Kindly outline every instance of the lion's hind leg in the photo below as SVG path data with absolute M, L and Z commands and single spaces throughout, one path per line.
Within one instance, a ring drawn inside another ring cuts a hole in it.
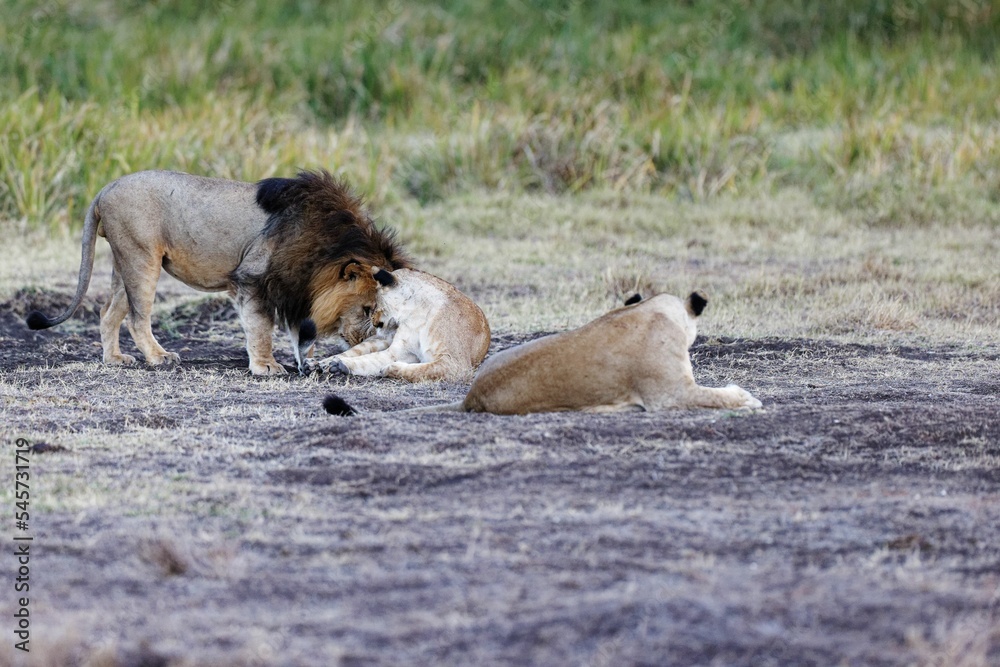
M 113 219 L 105 218 L 104 223 L 105 234 L 112 250 L 114 271 L 117 275 L 111 300 L 105 312 L 107 316 L 106 327 L 102 326 L 102 334 L 106 332 L 109 336 L 103 340 L 107 345 L 106 351 L 114 359 L 114 337 L 111 331 L 122 306 L 114 302 L 119 298 L 119 281 L 126 295 L 128 315 L 125 321 L 134 341 L 150 366 L 178 362 L 180 357 L 163 349 L 153 336 L 151 326 L 151 313 L 164 255 L 147 240 L 137 240 L 129 230 L 129 224 L 112 224 Z
M 107 302 L 101 309 L 100 331 L 103 350 L 103 362 L 112 365 L 130 365 L 135 363 L 135 358 L 130 355 L 122 354 L 120 348 L 120 327 L 128 313 L 128 301 L 124 285 L 117 271 L 113 269 L 112 276 L 112 292 Z
M 129 271 L 122 271 L 121 277 L 127 296 L 129 313 L 126 322 L 132 338 L 144 356 L 147 363 L 153 366 L 180 362 L 179 354 L 166 351 L 156 340 L 152 333 L 151 322 L 151 312 L 160 270 L 159 261 L 151 258 L 145 267 L 138 262 L 129 267 Z

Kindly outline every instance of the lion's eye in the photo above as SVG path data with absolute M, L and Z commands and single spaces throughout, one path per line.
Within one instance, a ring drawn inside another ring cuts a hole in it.
M 364 307 L 363 308 L 363 312 L 365 317 L 370 317 L 372 309 L 371 307 L 366 306 Z

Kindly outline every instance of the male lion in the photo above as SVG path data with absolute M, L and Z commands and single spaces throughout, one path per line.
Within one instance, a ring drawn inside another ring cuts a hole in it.
M 97 234 L 105 237 L 111 247 L 113 262 L 111 297 L 101 310 L 100 330 L 105 364 L 131 364 L 136 360 L 119 349 L 119 328 L 125 318 L 133 339 L 150 366 L 180 361 L 177 354 L 164 350 L 152 336 L 150 315 L 161 268 L 191 287 L 207 292 L 226 291 L 233 297 L 247 338 L 250 371 L 258 376 L 285 372 L 272 353 L 272 332 L 277 321 L 288 329 L 300 371 L 305 366 L 302 357 L 309 345 L 298 345 L 300 323 L 311 317 L 310 338 L 356 330 L 364 308 L 374 305 L 376 285 L 370 267 L 402 268 L 409 265 L 390 232 L 376 227 L 363 208 L 363 201 L 327 172 L 300 172 L 296 178 L 268 178 L 254 184 L 166 171 L 144 171 L 125 176 L 104 187 L 87 210 L 83 231 L 82 256 L 77 290 L 67 311 L 54 319 L 33 311 L 26 320 L 31 329 L 49 328 L 68 319 L 80 304 L 90 283 Z
M 700 387 L 694 380 L 688 351 L 696 336 L 696 320 L 708 301 L 693 292 L 686 301 L 665 294 L 616 309 L 577 329 L 547 336 L 502 351 L 486 360 L 480 368 L 465 399 L 457 403 L 419 408 L 410 412 L 456 411 L 487 412 L 501 415 L 574 410 L 590 412 L 610 412 L 628 410 L 660 410 L 672 408 L 759 408 L 762 404 L 749 393 L 733 384 L 723 388 Z M 333 414 L 353 414 L 353 409 L 337 397 L 329 396 L 323 404 Z
M 451 284 L 428 273 L 411 269 L 400 269 L 393 272 L 378 270 L 373 274 L 379 284 L 376 306 L 370 317 L 376 335 L 341 353 L 316 364 L 323 370 L 335 369 L 348 374 L 397 378 L 412 382 L 468 379 L 486 355 L 490 342 L 490 329 L 485 315 L 475 303 Z

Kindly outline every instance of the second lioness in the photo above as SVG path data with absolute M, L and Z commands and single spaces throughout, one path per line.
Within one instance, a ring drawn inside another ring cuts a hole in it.
M 404 268 L 391 272 L 376 269 L 374 276 L 379 283 L 376 308 L 372 313 L 373 336 L 344 352 L 319 362 L 321 370 L 335 370 L 356 375 L 379 376 L 404 379 L 412 382 L 468 379 L 486 355 L 491 339 L 489 324 L 481 309 L 469 298 L 448 282 L 422 271 Z

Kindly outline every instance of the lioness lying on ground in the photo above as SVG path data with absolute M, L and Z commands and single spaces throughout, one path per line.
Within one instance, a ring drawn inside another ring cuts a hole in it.
M 135 358 L 120 352 L 119 327 L 125 319 L 133 339 L 150 366 L 179 361 L 178 355 L 163 349 L 152 335 L 150 315 L 161 268 L 194 289 L 211 292 L 228 291 L 233 296 L 247 339 L 246 345 L 252 374 L 263 375 L 286 372 L 272 354 L 272 335 L 276 321 L 287 327 L 300 371 L 309 345 L 299 345 L 299 326 L 309 317 L 316 325 L 309 335 L 333 335 L 359 328 L 349 318 L 360 320 L 374 304 L 376 286 L 370 267 L 402 268 L 409 265 L 390 233 L 376 227 L 364 209 L 362 200 L 326 172 L 302 172 L 295 178 L 268 178 L 256 184 L 195 176 L 171 171 L 145 171 L 122 177 L 103 188 L 90 205 L 84 223 L 78 288 L 66 313 L 52 319 L 36 311 L 27 317 L 31 329 L 49 328 L 68 319 L 82 302 L 92 275 L 96 235 L 104 236 L 111 247 L 113 263 L 111 298 L 102 308 L 100 328 L 105 364 L 132 364 Z M 351 338 L 344 348 L 359 341 Z
M 693 292 L 685 302 L 671 295 L 661 295 L 614 310 L 577 329 L 544 337 L 500 352 L 486 360 L 480 368 L 465 399 L 456 403 L 415 409 L 409 412 L 460 411 L 511 414 L 576 410 L 590 412 L 610 412 L 626 410 L 660 410 L 672 408 L 760 408 L 762 403 L 735 384 L 722 388 L 700 387 L 694 380 L 688 351 L 696 336 L 696 320 L 708 302 L 698 294 Z M 337 397 L 329 396 L 323 405 L 333 414 L 352 414 L 353 409 Z
M 400 269 L 392 272 L 375 270 L 374 275 L 379 284 L 375 310 L 371 314 L 373 336 L 344 352 L 316 363 L 321 370 L 332 370 L 357 375 L 399 378 L 413 382 L 468 379 L 486 355 L 490 342 L 490 329 L 484 314 L 474 302 L 449 283 L 428 273 L 411 269 Z

